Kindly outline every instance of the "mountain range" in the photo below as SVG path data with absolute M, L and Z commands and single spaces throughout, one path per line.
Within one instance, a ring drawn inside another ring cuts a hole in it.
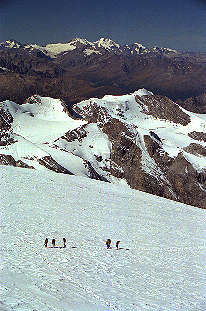
M 205 185 L 206 179 L 205 160 L 206 154 L 206 119 L 205 115 L 189 112 L 165 96 L 156 95 L 144 88 L 123 96 L 106 95 L 102 99 L 92 98 L 79 102 L 73 106 L 73 114 L 67 107 L 65 103 L 61 100 L 35 95 L 27 99 L 24 104 L 20 105 L 8 100 L 0 103 L 0 127 L 1 131 L 0 164 L 40 170 L 51 170 L 57 173 L 82 176 L 111 183 L 123 184 L 132 188 L 191 205 L 206 208 L 206 189 Z
M 0 100 L 4 100 L 9 99 L 21 104 L 29 97 L 35 94 L 63 99 L 67 106 L 70 107 L 75 103 L 93 97 L 102 97 L 107 94 L 120 95 L 126 94 L 134 91 L 140 88 L 146 88 L 159 95 L 167 96 L 173 100 L 177 101 L 184 108 L 194 112 L 206 112 L 205 101 L 199 100 L 198 108 L 196 104 L 196 96 L 203 96 L 206 91 L 206 78 L 205 74 L 206 64 L 206 53 L 197 53 L 177 51 L 169 48 L 154 47 L 150 48 L 144 46 L 140 43 L 136 43 L 122 46 L 110 39 L 102 38 L 94 42 L 79 38 L 76 38 L 66 43 L 54 43 L 41 46 L 34 44 L 22 44 L 14 40 L 8 40 L 0 43 Z M 191 98 L 188 103 L 187 98 Z
M 117 43 L 107 38 L 101 38 L 97 41 L 91 42 L 85 39 L 75 38 L 67 43 L 58 43 L 48 44 L 45 46 L 40 46 L 36 44 L 22 44 L 14 40 L 7 40 L 1 43 L 0 44 L 0 48 L 18 49 L 20 48 L 31 52 L 37 50 L 41 51 L 46 55 L 52 58 L 56 58 L 60 54 L 65 53 L 76 50 L 81 51 L 86 56 L 93 54 L 97 54 L 101 55 L 105 53 L 105 51 L 114 52 L 118 54 L 125 54 L 132 55 L 137 54 L 160 53 L 170 54 L 171 53 L 178 53 L 177 51 L 169 48 L 160 48 L 158 47 L 148 48 L 139 43 L 135 43 L 128 45 L 121 46 Z

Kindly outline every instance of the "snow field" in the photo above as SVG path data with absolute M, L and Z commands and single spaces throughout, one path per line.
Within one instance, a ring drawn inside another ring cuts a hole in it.
M 1 206 L 1 274 L 0 281 L 2 289 L 0 306 L 1 310 L 30 311 L 112 311 L 206 311 L 206 277 L 205 272 L 206 250 L 206 216 L 205 211 L 144 193 L 132 190 L 127 187 L 91 180 L 81 177 L 58 174 L 47 171 L 42 172 L 31 170 L 0 166 Z M 57 246 L 63 246 L 62 237 L 67 238 L 67 248 L 43 248 L 45 237 L 49 237 L 49 247 L 52 238 L 56 238 Z M 105 242 L 108 237 L 112 239 L 112 249 L 107 250 Z M 115 249 L 115 241 L 120 239 L 120 250 Z

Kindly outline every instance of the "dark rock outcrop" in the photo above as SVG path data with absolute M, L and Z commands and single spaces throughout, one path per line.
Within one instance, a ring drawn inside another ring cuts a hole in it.
M 200 155 L 205 157 L 206 155 L 206 148 L 200 145 L 195 143 L 191 143 L 190 145 L 184 148 L 183 148 L 186 152 L 196 155 Z
M 190 118 L 180 107 L 167 97 L 155 95 L 156 96 L 148 96 L 146 95 L 141 97 L 137 96 L 136 95 L 136 100 L 142 107 L 144 113 L 150 115 L 154 116 L 156 118 L 162 119 L 179 124 L 185 125 L 189 124 L 190 120 Z
M 22 161 L 21 160 L 17 160 L 17 161 L 10 155 L 0 154 L 0 163 L 1 165 L 5 165 L 17 167 L 26 168 L 34 169 L 34 167 L 28 165 Z
M 190 133 L 189 132 L 188 136 L 194 139 L 199 141 L 203 141 L 206 142 L 206 133 L 194 131 Z
M 51 170 L 57 173 L 61 173 L 65 174 L 74 175 L 71 172 L 59 164 L 50 156 L 46 156 L 40 159 L 37 159 L 37 160 L 40 164 L 44 166 L 50 170 Z
M 198 95 L 200 96 L 193 96 L 188 98 L 184 100 L 177 100 L 177 103 L 181 105 L 184 108 L 189 111 L 197 113 L 206 113 L 206 93 L 204 92 L 205 93 Z

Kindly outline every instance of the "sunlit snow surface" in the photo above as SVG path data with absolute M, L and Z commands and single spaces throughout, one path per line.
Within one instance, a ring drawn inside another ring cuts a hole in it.
M 206 275 L 205 271 L 206 255 L 206 211 L 191 207 L 121 186 L 87 179 L 83 177 L 72 176 L 24 169 L 0 166 L 0 188 L 1 220 L 0 224 L 1 262 L 0 284 L 1 282 L 0 311 L 112 311 L 206 311 Z M 51 238 L 56 238 L 58 247 L 62 246 L 62 237 L 67 238 L 67 248 L 44 248 L 43 244 L 47 236 L 51 247 Z M 107 238 L 112 239 L 112 248 L 107 250 L 105 244 Z M 115 249 L 116 240 L 120 240 L 120 250 Z

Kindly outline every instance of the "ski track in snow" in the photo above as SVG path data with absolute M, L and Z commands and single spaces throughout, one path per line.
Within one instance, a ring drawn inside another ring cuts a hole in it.
M 0 167 L 1 184 L 1 275 L 0 279 L 1 287 L 0 310 L 31 311 L 112 311 L 206 311 L 206 278 L 205 273 L 206 251 L 206 218 L 205 211 L 124 187 L 90 180 L 80 177 L 59 174 L 7 167 Z M 45 248 L 43 244 L 47 236 L 51 247 L 51 238 L 56 238 L 57 246 L 63 246 L 62 238 L 67 237 L 67 248 Z M 108 237 L 112 239 L 112 248 L 107 251 L 105 242 Z M 120 240 L 120 250 L 116 250 L 115 245 L 116 240 Z

